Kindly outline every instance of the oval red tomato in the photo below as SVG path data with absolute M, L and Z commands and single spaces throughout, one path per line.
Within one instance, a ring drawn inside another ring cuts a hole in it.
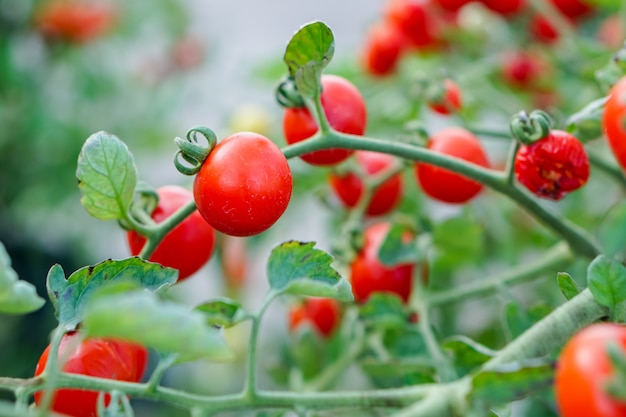
M 301 305 L 293 307 L 289 312 L 289 327 L 290 331 L 294 331 L 299 326 L 305 323 L 311 324 L 316 331 L 322 336 L 327 338 L 331 336 L 337 328 L 341 319 L 341 307 L 338 301 L 330 298 L 308 298 Z
M 525 8 L 526 4 L 526 0 L 480 0 L 486 7 L 494 12 L 506 17 L 514 15 L 520 12 Z
M 379 261 L 378 252 L 391 226 L 388 222 L 373 224 L 365 230 L 363 247 L 351 264 L 351 281 L 354 298 L 357 303 L 365 303 L 373 293 L 383 292 L 394 294 L 401 298 L 403 302 L 407 303 L 411 295 L 413 287 L 413 275 L 415 267 L 415 263 L 409 263 L 392 266 L 386 266 Z M 408 241 L 411 237 L 408 231 L 405 235 Z
M 192 275 L 208 262 L 212 255 L 215 242 L 215 233 L 213 229 L 202 217 L 200 213 L 196 210 L 164 237 L 150 257 L 150 261 L 179 270 L 178 281 L 183 280 Z M 152 219 L 157 223 L 164 221 L 180 208 L 193 200 L 192 192 L 180 186 L 165 186 L 157 189 L 159 200 L 158 204 L 151 215 Z M 139 255 L 147 239 L 135 231 L 129 231 L 126 236 L 132 255 Z
M 532 35 L 534 39 L 540 42 L 548 44 L 555 42 L 559 39 L 559 33 L 550 21 L 545 17 L 536 13 L 532 18 L 529 24 L 529 30 Z
M 292 177 L 290 168 L 285 157 L 277 146 L 267 138 L 257 133 L 243 132 L 229 136 L 216 145 L 204 162 L 194 181 L 194 198 L 199 212 L 209 224 L 217 230 L 229 235 L 238 236 L 248 236 L 258 234 L 268 229 L 281 217 L 288 205 L 292 191 Z
M 386 214 L 395 208 L 401 199 L 402 189 L 402 175 L 399 173 L 390 178 L 379 186 L 374 192 L 366 209 L 366 214 L 374 216 Z M 330 184 L 337 195 L 346 206 L 351 208 L 357 205 L 364 191 L 363 179 L 358 174 L 352 173 L 346 173 L 345 175 L 331 174 L 330 179 Z M 356 163 L 359 165 L 366 175 L 371 176 L 393 166 L 397 159 L 390 155 L 382 153 L 366 151 L 357 151 L 355 154 Z
M 607 353 L 607 347 L 609 343 L 614 343 L 623 350 L 626 350 L 626 326 L 610 323 L 602 323 L 589 326 L 577 333 L 567 342 L 559 356 L 556 369 L 554 385 L 557 404 L 562 417 L 620 417 L 626 415 L 626 403 L 613 398 L 605 391 L 605 385 L 611 377 L 613 366 Z
M 479 194 L 483 187 L 480 183 L 449 170 L 425 163 L 416 163 L 415 168 L 416 178 L 425 194 L 432 198 L 446 203 L 459 204 L 467 202 Z M 478 138 L 465 129 L 457 127 L 449 127 L 438 132 L 430 138 L 427 147 L 431 151 L 441 153 L 467 161 L 483 167 L 489 167 L 487 156 Z
M 390 0 L 386 7 L 385 16 L 386 20 L 397 27 L 405 36 L 409 44 L 418 49 L 422 49 L 436 45 L 437 41 L 437 22 L 432 12 L 432 8 L 430 2 L 418 0 Z
M 396 26 L 383 22 L 377 24 L 371 28 L 366 37 L 362 55 L 362 62 L 365 69 L 370 75 L 382 77 L 392 74 L 396 69 L 405 49 L 406 41 L 402 32 Z
M 363 135 L 365 131 L 367 118 L 365 102 L 360 92 L 354 85 L 344 78 L 333 75 L 323 75 L 321 80 L 322 86 L 321 101 L 324 112 L 331 127 L 340 132 L 357 135 Z M 308 139 L 318 131 L 318 126 L 306 107 L 300 108 L 289 108 L 285 110 L 283 121 L 283 127 L 285 138 L 288 144 L 296 143 Z M 328 149 L 303 155 L 300 158 L 311 165 L 334 165 L 348 158 L 354 151 L 346 149 Z
M 609 97 L 604 107 L 603 120 L 603 126 L 606 138 L 614 156 L 623 169 L 626 169 L 626 77 L 622 77 L 611 89 L 609 93 Z
M 111 27 L 115 19 L 115 12 L 109 4 L 90 2 L 57 0 L 49 2 L 45 2 L 37 14 L 36 23 L 38 30 L 47 38 L 53 40 L 60 40 L 72 43 L 83 43 L 100 36 Z
M 585 16 L 592 12 L 593 10 L 588 1 L 584 0 L 550 0 L 553 5 L 564 15 L 571 18 L 580 18 Z
M 444 79 L 441 93 L 439 97 L 432 97 L 428 99 L 427 103 L 430 109 L 440 114 L 446 115 L 458 111 L 462 105 L 462 94 L 460 88 L 455 82 L 449 79 Z
M 59 358 L 68 355 L 67 349 L 73 348 L 62 368 L 64 372 L 129 382 L 140 382 L 147 364 L 147 350 L 142 346 L 126 342 L 107 339 L 86 339 L 74 346 L 77 342 L 78 333 L 72 332 L 63 336 L 59 347 Z M 97 417 L 97 400 L 99 393 L 95 391 L 75 389 L 60 389 L 55 391 L 51 409 L 56 412 L 69 415 L 73 417 Z M 39 375 L 44 371 L 49 355 L 50 345 L 44 351 L 36 365 L 35 376 Z M 42 402 L 43 392 L 36 392 L 34 396 L 37 406 Z M 111 400 L 108 393 L 105 397 L 105 405 Z

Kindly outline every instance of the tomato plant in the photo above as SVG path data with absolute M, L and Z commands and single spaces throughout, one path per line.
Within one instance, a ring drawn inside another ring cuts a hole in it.
M 342 77 L 331 75 L 323 75 L 321 82 L 321 103 L 330 126 L 340 132 L 358 135 L 364 134 L 366 126 L 367 114 L 364 100 L 358 89 L 350 82 Z M 307 108 L 303 107 L 286 108 L 283 120 L 283 129 L 286 141 L 290 144 L 296 143 L 307 139 L 314 135 L 318 130 L 317 124 Z M 349 157 L 354 152 L 346 149 L 330 149 L 306 154 L 301 156 L 302 160 L 313 165 L 334 165 Z
M 458 111 L 462 105 L 462 94 L 458 85 L 453 81 L 449 79 L 444 79 L 442 83 L 442 88 L 430 97 L 429 96 L 428 104 L 429 108 L 437 113 L 446 115 Z
M 58 40 L 70 43 L 83 43 L 99 37 L 111 27 L 115 19 L 115 11 L 110 5 L 105 3 L 57 0 L 45 3 L 38 12 L 35 24 L 42 35 L 51 40 Z
M 218 231 L 235 236 L 248 236 L 261 233 L 273 225 L 285 211 L 289 203 L 292 190 L 292 178 L 289 165 L 277 146 L 264 136 L 249 131 L 232 135 L 222 140 L 211 152 L 204 162 L 195 179 L 193 191 L 198 210 L 207 222 Z
M 610 323 L 603 323 L 588 326 L 573 336 L 567 343 L 560 354 L 557 364 L 554 383 L 556 399 L 561 417 L 574 417 L 582 415 L 592 417 L 603 417 L 620 416 L 626 414 L 626 402 L 611 397 L 606 390 L 614 367 L 609 358 L 607 349 L 610 343 L 614 343 L 622 350 L 626 350 L 626 328 L 622 325 Z
M 403 186 L 401 174 L 396 173 L 375 188 L 365 210 L 366 214 L 374 216 L 386 214 L 395 208 L 401 199 Z M 331 174 L 329 179 L 334 192 L 347 207 L 355 207 L 363 196 L 364 192 L 363 176 L 356 173 L 351 172 L 344 174 Z M 376 152 L 360 151 L 355 152 L 355 160 L 360 169 L 365 175 L 365 179 L 371 179 L 375 174 L 380 173 L 393 168 L 399 161 L 390 155 Z
M 194 212 L 165 236 L 148 260 L 179 270 L 179 280 L 184 280 L 192 275 L 208 262 L 212 255 L 215 243 L 215 233 L 212 227 L 208 225 L 198 211 Z M 157 189 L 159 200 L 151 216 L 154 221 L 159 223 L 167 219 L 175 212 L 189 202 L 194 201 L 192 192 L 178 186 L 165 186 Z M 145 238 L 135 231 L 128 231 L 127 237 L 131 255 L 139 255 L 146 242 Z
M 418 162 L 414 169 L 416 178 L 425 194 L 432 198 L 446 203 L 461 204 L 467 202 L 479 194 L 483 187 L 477 182 L 440 167 Z M 486 154 L 479 140 L 470 132 L 461 128 L 445 128 L 430 137 L 427 146 L 430 150 L 452 156 L 485 167 L 489 166 Z
M 406 43 L 404 34 L 395 26 L 386 22 L 375 24 L 369 31 L 363 47 L 362 60 L 364 69 L 370 74 L 374 76 L 387 76 L 395 71 L 405 49 Z
M 495 12 L 504 16 L 511 16 L 523 10 L 526 5 L 526 0 L 480 0 L 486 7 Z
M 80 340 L 81 336 L 78 332 L 71 332 L 62 337 L 59 347 L 59 357 L 64 358 L 67 354 L 67 358 L 62 368 L 64 372 L 118 380 L 122 381 L 137 382 L 141 380 L 147 364 L 147 350 L 141 346 L 121 341 L 101 339 L 92 339 Z M 97 417 L 97 399 L 99 394 L 97 391 L 70 389 L 62 389 L 55 391 L 51 410 L 76 417 Z M 42 374 L 48 362 L 50 347 L 49 345 L 40 356 L 35 372 L 35 376 Z M 35 404 L 40 404 L 44 396 L 43 392 L 35 392 Z M 105 403 L 109 403 L 110 399 L 108 393 L 105 397 Z
M 552 130 L 547 136 L 529 145 L 523 145 L 519 150 L 516 156 L 514 168 L 516 177 L 520 183 L 532 192 L 541 197 L 556 200 L 563 198 L 569 192 L 574 191 L 586 184 L 590 174 L 589 161 L 585 150 L 581 142 L 574 136 L 564 131 Z
M 602 120 L 605 134 L 609 145 L 617 161 L 622 167 L 626 167 L 626 129 L 624 123 L 626 116 L 626 78 L 622 78 L 611 88 L 605 107 Z
M 437 42 L 436 27 L 436 22 L 433 18 L 432 9 L 430 2 L 407 0 L 389 0 L 385 13 L 385 18 L 399 29 L 406 37 L 409 43 L 414 47 L 420 49 L 434 46 Z
M 535 88 L 543 82 L 549 75 L 551 71 L 550 65 L 539 53 L 524 51 L 514 51 L 505 55 L 503 61 L 501 70 L 503 79 L 506 83 L 512 87 L 522 89 Z
M 366 302 L 372 294 L 381 292 L 395 294 L 406 304 L 409 300 L 413 287 L 413 275 L 415 267 L 415 263 L 408 263 L 391 266 L 384 265 L 379 258 L 378 252 L 390 228 L 390 223 L 382 222 L 369 226 L 364 233 L 364 245 L 350 266 L 350 278 L 354 295 L 355 301 L 361 303 Z M 412 236 L 408 232 L 402 237 L 410 240 Z
M 336 300 L 325 298 L 310 298 L 303 301 L 302 304 L 292 307 L 289 312 L 289 327 L 290 331 L 294 331 L 300 326 L 306 323 L 312 325 L 315 330 L 323 337 L 330 337 L 340 324 L 341 316 L 341 306 Z

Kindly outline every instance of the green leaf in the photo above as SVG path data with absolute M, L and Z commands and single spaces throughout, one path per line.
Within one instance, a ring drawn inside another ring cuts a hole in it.
M 467 263 L 474 263 L 482 258 L 484 247 L 483 236 L 484 238 L 484 231 L 482 225 L 467 215 L 463 215 L 449 219 L 441 223 L 437 224 L 433 231 L 433 243 L 437 251 L 437 261 L 439 265 L 443 265 L 448 269 L 453 269 L 457 266 Z
M 45 300 L 37 295 L 36 289 L 31 283 L 18 279 L 17 273 L 12 269 L 10 258 L 4 246 L 0 241 L 0 313 L 15 314 L 26 314 L 37 310 L 44 305 Z
M 123 286 L 127 289 L 142 287 L 155 291 L 165 285 L 170 285 L 176 282 L 178 274 L 177 270 L 164 267 L 158 264 L 145 261 L 137 257 L 121 260 L 108 260 L 93 266 L 84 267 L 76 271 L 66 279 L 62 267 L 55 264 L 48 273 L 47 282 L 48 294 L 55 308 L 57 318 L 61 324 L 78 323 L 82 317 L 83 311 L 94 292 L 102 288 L 106 285 L 115 284 Z M 111 291 L 112 286 L 107 290 Z
M 623 0 L 586 0 L 586 1 L 589 5 L 606 9 L 611 9 L 615 11 L 619 10 Z
M 388 388 L 430 383 L 434 382 L 435 371 L 430 361 L 418 359 L 414 360 L 393 360 L 381 362 L 368 358 L 360 362 L 360 366 L 363 371 L 371 380 L 376 387 L 381 388 Z
M 518 303 L 510 302 L 505 306 L 504 311 L 505 320 L 511 336 L 513 338 L 515 338 L 531 327 L 532 324 L 528 316 Z
M 544 360 L 535 359 L 522 362 L 506 364 L 479 372 L 472 378 L 472 389 L 469 395 L 472 401 L 492 406 L 507 403 L 521 399 L 533 393 L 551 386 L 554 375 L 554 367 L 552 363 Z
M 320 92 L 320 80 L 322 71 L 328 64 L 332 58 L 334 53 L 334 37 L 330 28 L 320 21 L 307 24 L 300 28 L 293 36 L 288 44 L 283 58 L 289 70 L 289 74 L 295 81 L 299 93 L 306 97 L 313 97 Z
M 604 255 L 600 255 L 593 260 L 589 265 L 587 271 L 587 278 L 589 289 L 598 303 L 613 308 L 619 303 L 626 301 L 626 267 L 617 261 Z
M 272 289 L 280 293 L 287 293 L 297 295 L 335 298 L 342 301 L 353 301 L 353 296 L 351 286 L 331 265 L 333 258 L 325 252 L 314 248 L 315 242 L 304 242 L 290 241 L 282 244 L 273 249 L 268 261 L 267 270 L 268 279 Z
M 407 232 L 405 228 L 398 224 L 394 224 L 388 232 L 379 250 L 378 256 L 380 260 L 384 265 L 391 266 L 409 263 L 414 263 L 421 259 L 421 256 L 417 248 L 415 239 L 410 239 L 412 240 L 406 243 L 403 239 Z
M 386 293 L 374 293 L 368 298 L 367 302 L 359 307 L 359 315 L 365 322 L 378 328 L 405 326 L 407 322 L 407 312 L 401 299 L 397 295 Z
M 234 300 L 223 298 L 219 298 L 207 302 L 201 305 L 197 306 L 194 310 L 203 314 L 208 324 L 214 326 L 231 327 L 249 318 L 250 316 L 242 307 L 240 303 Z
M 182 362 L 203 359 L 222 361 L 232 359 L 233 355 L 223 338 L 223 332 L 209 325 L 204 314 L 174 303 L 159 300 L 155 293 L 143 290 L 116 294 L 94 295 L 84 310 L 83 329 L 90 337 L 108 337 L 124 339 L 150 347 L 162 352 L 174 352 L 180 354 L 176 362 Z
M 78 158 L 78 165 L 76 173 L 82 195 L 81 202 L 90 215 L 101 220 L 115 220 L 124 218 L 132 202 L 137 181 L 137 173 L 133 157 L 128 148 L 120 139 L 113 135 L 101 131 L 93 134 L 88 138 L 82 148 Z
M 460 335 L 447 338 L 442 345 L 443 349 L 450 352 L 453 358 L 454 367 L 459 370 L 461 374 L 466 374 L 487 361 L 497 353 L 497 352 L 490 349 L 465 336 Z
M 557 281 L 560 289 L 563 294 L 568 301 L 580 293 L 581 289 L 571 276 L 567 273 L 563 272 L 559 272 L 557 275 Z
M 604 97 L 591 102 L 582 109 L 573 115 L 566 121 L 567 131 L 573 134 L 576 138 L 585 143 L 601 136 L 602 134 L 602 118 L 604 105 L 607 99 L 608 98 Z

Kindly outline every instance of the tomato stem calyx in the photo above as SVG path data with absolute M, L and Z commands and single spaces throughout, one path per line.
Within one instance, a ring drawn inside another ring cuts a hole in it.
M 217 143 L 217 135 L 210 129 L 203 126 L 198 126 L 192 128 L 187 131 L 185 139 L 177 137 L 174 141 L 179 149 L 175 155 L 174 160 L 174 164 L 179 172 L 185 175 L 195 175 L 200 169 L 204 161 Z M 198 140 L 198 134 L 202 135 L 207 141 L 206 145 L 200 144 Z M 180 158 L 184 159 L 183 163 Z
M 510 128 L 512 136 L 523 144 L 529 145 L 545 137 L 550 133 L 552 121 L 548 114 L 539 110 L 534 110 L 528 115 L 525 111 L 521 111 L 512 117 L 510 121 Z

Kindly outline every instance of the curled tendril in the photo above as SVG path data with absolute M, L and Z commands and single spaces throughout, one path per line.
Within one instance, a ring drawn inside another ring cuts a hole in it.
M 275 96 L 277 101 L 282 107 L 287 108 L 291 108 L 304 107 L 305 105 L 304 101 L 302 97 L 298 92 L 294 80 L 291 78 L 287 77 L 280 82 L 276 89 Z
M 175 155 L 174 159 L 174 163 L 178 171 L 185 175 L 195 175 L 200 169 L 203 162 L 217 143 L 217 135 L 210 129 L 203 126 L 198 126 L 188 130 L 185 139 L 179 137 L 175 138 L 175 142 L 179 149 Z M 199 134 L 206 140 L 207 144 L 205 145 L 199 143 L 198 136 Z
M 522 143 L 527 145 L 537 141 L 547 136 L 550 132 L 552 124 L 552 121 L 548 114 L 539 110 L 534 110 L 529 115 L 523 110 L 511 118 L 510 125 L 510 129 L 513 137 Z

